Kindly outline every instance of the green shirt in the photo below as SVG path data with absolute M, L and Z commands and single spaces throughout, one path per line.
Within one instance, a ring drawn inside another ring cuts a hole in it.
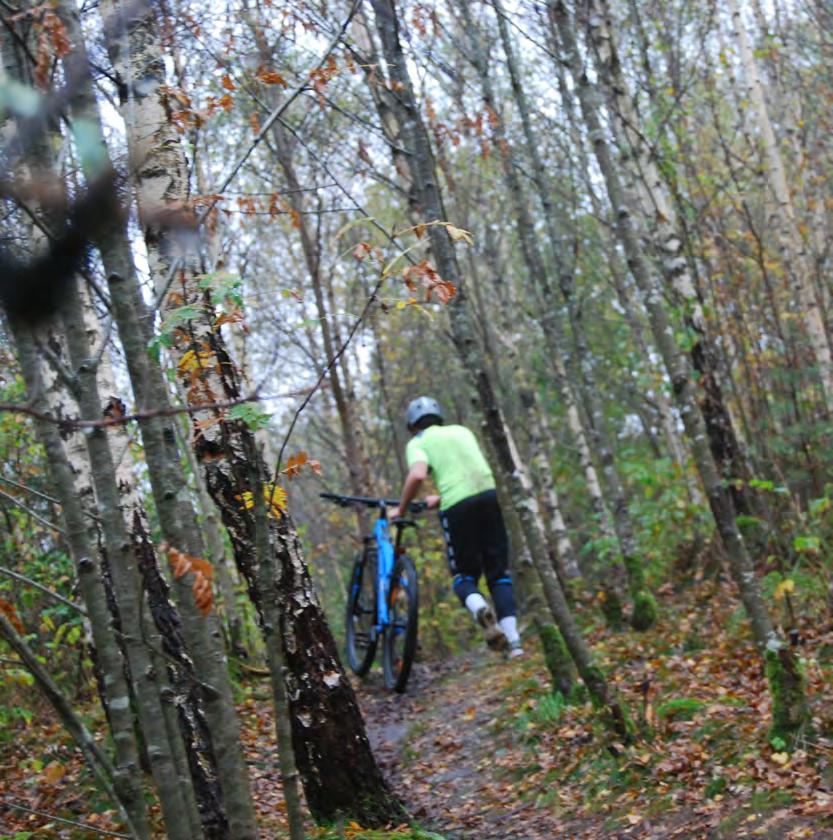
M 406 457 L 409 468 L 420 461 L 426 463 L 431 471 L 441 497 L 440 510 L 446 510 L 464 499 L 495 488 L 495 481 L 491 470 L 482 453 L 475 437 L 470 430 L 460 425 L 431 426 L 414 436 L 407 445 Z

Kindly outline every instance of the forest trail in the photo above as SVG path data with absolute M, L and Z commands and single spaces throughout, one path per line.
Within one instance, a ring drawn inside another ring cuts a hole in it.
M 435 666 L 417 665 L 406 695 L 395 695 L 384 692 L 380 675 L 373 675 L 361 687 L 359 695 L 373 749 L 388 778 L 418 822 L 450 840 L 469 838 L 552 838 L 561 830 L 561 824 L 551 812 L 537 809 L 534 801 L 521 801 L 500 760 L 507 750 L 494 735 L 505 702 L 501 694 L 507 678 L 521 673 L 514 662 L 506 662 L 484 650 L 471 651 Z
M 405 695 L 387 693 L 377 668 L 357 688 L 373 749 L 389 781 L 420 825 L 449 840 L 537 840 L 541 838 L 704 838 L 760 837 L 773 839 L 832 838 L 833 796 L 829 779 L 820 777 L 817 766 L 798 755 L 782 767 L 765 741 L 761 712 L 769 701 L 749 650 L 718 632 L 716 652 L 702 651 L 679 657 L 678 673 L 658 675 L 663 697 L 696 697 L 705 671 L 723 673 L 729 691 L 698 705 L 693 715 L 668 713 L 659 692 L 647 702 L 648 714 L 662 737 L 610 754 L 607 743 L 590 725 L 586 706 L 560 708 L 551 703 L 541 655 L 532 650 L 521 660 L 507 662 L 480 648 L 437 663 L 417 664 Z M 610 636 L 599 646 L 607 646 L 624 676 L 618 690 L 634 695 L 655 647 L 690 635 L 688 616 L 677 616 L 676 627 L 641 636 Z M 699 618 L 711 626 L 726 628 L 733 604 L 724 591 Z M 822 638 L 806 641 L 808 657 L 822 644 Z M 741 751 L 743 740 L 751 738 L 759 747 Z

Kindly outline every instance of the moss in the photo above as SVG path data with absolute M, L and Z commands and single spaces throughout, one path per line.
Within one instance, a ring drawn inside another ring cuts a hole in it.
M 649 629 L 656 623 L 658 610 L 656 601 L 653 595 L 648 591 L 644 589 L 639 591 L 634 595 L 633 602 L 633 610 L 630 623 L 635 630 L 642 631 Z
M 705 702 L 695 699 L 680 698 L 670 700 L 660 705 L 657 709 L 657 715 L 662 718 L 668 719 L 687 720 L 691 720 L 695 714 L 705 706 Z
M 634 739 L 636 730 L 627 709 L 615 692 L 607 683 L 604 673 L 598 666 L 592 664 L 582 668 L 580 674 L 591 700 L 592 704 L 599 714 L 603 723 L 608 730 L 626 744 L 632 743 Z
M 565 698 L 570 696 L 574 683 L 573 668 L 571 658 L 561 633 L 554 624 L 546 624 L 539 627 L 539 635 L 546 665 L 552 677 L 553 692 L 560 692 Z
M 618 594 L 611 588 L 606 588 L 600 595 L 601 609 L 607 625 L 614 630 L 620 630 L 624 624 L 624 615 L 622 603 Z
M 772 723 L 769 734 L 769 740 L 779 738 L 792 750 L 796 740 L 808 728 L 809 718 L 805 681 L 793 652 L 788 648 L 783 647 L 776 651 L 768 650 L 765 657 L 766 674 L 772 699 Z
M 633 556 L 624 556 L 623 561 L 627 573 L 629 589 L 632 595 L 645 589 L 646 585 L 644 571 L 642 564 L 639 559 Z

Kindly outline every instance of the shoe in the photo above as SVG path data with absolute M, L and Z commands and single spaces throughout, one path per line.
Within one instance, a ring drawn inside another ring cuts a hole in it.
M 493 650 L 500 651 L 506 651 L 509 647 L 509 643 L 507 638 L 497 623 L 494 612 L 491 607 L 487 605 L 480 608 L 477 613 L 476 618 L 477 622 L 481 627 L 483 631 L 483 635 L 488 647 Z
M 521 644 L 520 639 L 510 643 L 507 658 L 512 659 L 526 656 L 525 655 L 525 652 Z

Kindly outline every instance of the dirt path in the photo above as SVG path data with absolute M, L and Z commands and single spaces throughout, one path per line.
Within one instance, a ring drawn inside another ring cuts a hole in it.
M 518 799 L 511 780 L 499 763 L 504 750 L 492 734 L 501 713 L 502 700 L 495 684 L 506 681 L 505 669 L 514 669 L 515 663 L 505 663 L 484 652 L 472 652 L 434 667 L 417 664 L 406 695 L 391 695 L 384 691 L 380 675 L 372 674 L 358 690 L 374 752 L 389 779 L 413 815 L 426 827 L 450 840 L 513 838 L 535 840 L 560 836 L 563 826 L 549 810 Z
M 421 825 L 449 840 L 550 840 L 557 838 L 635 838 L 657 840 L 668 838 L 704 838 L 718 840 L 740 837 L 800 840 L 807 838 L 833 838 L 828 819 L 812 818 L 788 806 L 761 806 L 745 797 L 723 797 L 697 805 L 684 801 L 657 814 L 636 806 L 626 818 L 614 817 L 607 806 L 594 811 L 592 792 L 567 793 L 556 782 L 540 778 L 542 769 L 562 770 L 573 761 L 569 754 L 576 744 L 561 741 L 561 748 L 539 750 L 525 741 L 517 725 L 517 714 L 529 697 L 547 691 L 540 679 L 542 664 L 538 657 L 512 662 L 499 661 L 485 651 L 471 652 L 437 665 L 417 665 L 406 695 L 392 695 L 385 691 L 380 674 L 375 672 L 357 688 L 374 751 L 394 789 Z M 649 779 L 646 787 L 631 794 L 651 798 Z M 512 703 L 514 722 L 507 722 L 508 703 Z

